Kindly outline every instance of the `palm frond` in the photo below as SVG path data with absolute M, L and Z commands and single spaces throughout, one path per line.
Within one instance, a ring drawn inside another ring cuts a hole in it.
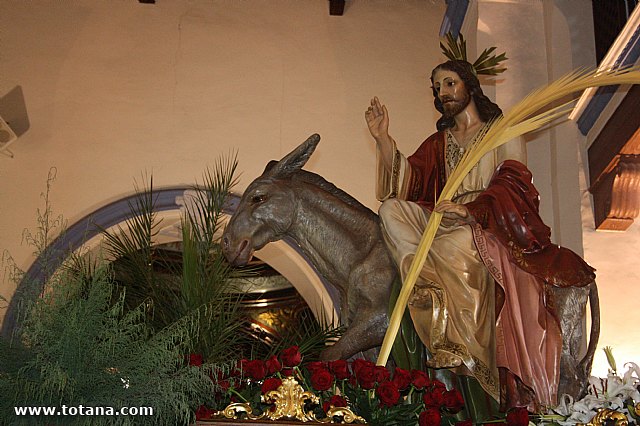
M 129 205 L 131 216 L 123 226 L 119 226 L 114 230 L 102 229 L 106 252 L 115 259 L 113 265 L 118 284 L 126 291 L 126 308 L 130 311 L 143 303 L 147 308 L 155 329 L 159 330 L 185 317 L 191 317 L 198 325 L 194 330 L 192 350 L 202 353 L 208 359 L 210 354 L 218 360 L 223 358 L 221 354 L 225 351 L 233 351 L 234 345 L 233 337 L 242 323 L 239 319 L 240 296 L 233 290 L 231 276 L 239 275 L 225 260 L 221 252 L 219 241 L 226 199 L 236 181 L 237 155 L 233 154 L 218 159 L 212 168 L 205 171 L 202 185 L 197 185 L 185 195 L 187 205 L 181 221 L 182 229 L 181 260 L 177 260 L 169 251 L 155 247 L 159 223 L 156 217 L 152 176 L 142 190 L 136 185 L 136 196 Z
M 156 218 L 153 188 L 153 177 L 149 177 L 149 183 L 141 188 L 136 182 L 135 187 L 136 196 L 133 200 L 128 202 L 130 215 L 124 226 L 118 225 L 115 230 L 110 230 L 99 227 L 104 239 L 105 252 L 113 259 L 114 271 L 119 282 L 126 283 L 127 291 L 127 306 L 132 309 L 148 299 L 155 303 L 162 300 L 170 299 L 173 294 L 169 291 L 172 287 L 154 273 L 153 247 L 160 223 Z M 166 325 L 174 318 L 164 317 L 165 310 L 153 310 L 157 315 L 155 322 L 161 325 Z
M 450 199 L 471 169 L 477 164 L 481 157 L 505 143 L 526 133 L 535 130 L 548 124 L 570 111 L 569 103 L 547 109 L 550 106 L 572 94 L 583 91 L 590 87 L 626 84 L 636 84 L 640 82 L 640 69 L 621 69 L 623 70 L 595 71 L 578 70 L 564 76 L 544 87 L 536 90 L 529 94 L 509 111 L 486 127 L 486 133 L 477 138 L 473 145 L 465 154 L 445 185 L 439 201 Z
M 495 75 L 505 72 L 506 68 L 499 68 L 500 63 L 508 59 L 505 52 L 498 55 L 493 54 L 497 47 L 491 47 L 483 50 L 472 66 L 476 74 Z M 449 31 L 440 43 L 440 47 L 443 54 L 450 60 L 459 60 L 468 61 L 466 47 L 466 42 L 461 32 L 456 39 Z
M 225 157 L 220 157 L 214 167 L 204 173 L 202 186 L 195 188 L 190 194 L 185 215 L 182 221 L 182 255 L 181 286 L 180 291 L 184 312 L 197 312 L 200 323 L 196 351 L 204 354 L 207 359 L 215 361 L 234 358 L 239 329 L 244 325 L 240 311 L 241 293 L 230 278 L 239 274 L 226 261 L 221 251 L 219 241 L 223 222 L 224 208 L 228 195 L 237 181 L 235 174 L 237 166 L 236 153 Z
M 457 38 L 453 36 L 451 32 L 448 32 L 445 36 L 446 46 L 441 40 L 440 47 L 443 53 L 448 59 L 453 60 L 467 60 L 466 47 L 466 43 L 461 32 Z
M 508 59 L 506 56 L 506 52 L 504 52 L 499 55 L 491 55 L 496 49 L 496 47 L 490 47 L 492 48 L 485 49 L 478 58 L 473 64 L 473 68 L 475 69 L 477 74 L 494 75 L 504 72 L 507 68 L 498 68 L 499 64 L 504 61 Z
M 40 298 L 25 298 L 14 340 L 0 339 L 0 393 L 7 398 L 0 398 L 0 424 L 20 424 L 9 407 L 16 405 L 38 405 L 83 404 L 89 406 L 152 405 L 156 411 L 155 416 L 144 419 L 121 417 L 119 424 L 192 424 L 197 402 L 212 396 L 213 386 L 208 373 L 219 367 L 196 368 L 188 366 L 185 355 L 197 347 L 217 360 L 229 360 L 239 355 L 233 352 L 242 322 L 238 320 L 241 295 L 234 292 L 227 278 L 238 274 L 224 261 L 218 242 L 224 203 L 232 185 L 236 163 L 235 159 L 227 162 L 220 160 L 215 170 L 207 174 L 192 216 L 184 222 L 185 248 L 184 265 L 176 275 L 166 273 L 170 262 L 155 245 L 159 222 L 156 217 L 153 178 L 143 191 L 136 185 L 136 196 L 129 205 L 131 219 L 114 229 L 101 229 L 105 244 L 105 252 L 115 260 L 106 266 L 103 259 L 93 259 L 80 253 L 73 253 L 59 269 L 46 264 L 53 273 L 47 274 L 48 290 Z M 45 246 L 56 225 L 63 222 L 52 216 L 48 198 L 45 196 L 46 210 L 38 213 L 38 234 L 27 234 L 26 241 L 37 249 Z M 78 419 L 78 424 L 95 424 L 95 419 L 88 417 Z M 24 424 L 33 424 L 41 419 L 27 419 Z M 2 260 L 10 262 L 11 256 L 4 252 Z
M 484 155 L 510 140 L 549 124 L 569 111 L 566 104 L 545 109 L 570 95 L 592 87 L 629 84 L 640 84 L 640 67 L 613 70 L 597 71 L 578 70 L 564 76 L 544 87 L 534 91 L 501 117 L 490 123 L 476 139 L 475 143 L 467 151 L 447 181 L 437 202 L 451 199 L 465 177 Z M 433 211 L 426 227 L 407 275 L 391 317 L 378 360 L 378 365 L 385 365 L 396 337 L 405 308 L 420 271 L 423 266 L 443 215 Z

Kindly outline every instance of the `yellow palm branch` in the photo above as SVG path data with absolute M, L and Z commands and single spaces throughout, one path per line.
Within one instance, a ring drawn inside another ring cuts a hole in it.
M 630 84 L 640 84 L 640 67 L 623 69 L 600 71 L 589 71 L 579 70 L 564 76 L 544 87 L 532 92 L 509 111 L 487 125 L 464 155 L 448 179 L 437 202 L 451 199 L 465 177 L 484 155 L 505 143 L 524 134 L 541 128 L 566 114 L 570 111 L 571 102 L 555 106 L 555 104 L 568 96 L 591 87 Z M 384 366 L 388 359 L 392 345 L 397 335 L 400 322 L 419 273 L 423 266 L 442 217 L 441 213 L 433 212 L 430 218 L 404 282 L 390 319 L 390 323 L 384 339 L 377 363 Z

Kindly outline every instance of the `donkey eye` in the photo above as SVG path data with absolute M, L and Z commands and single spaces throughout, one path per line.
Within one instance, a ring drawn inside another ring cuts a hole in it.
M 265 196 L 261 194 L 257 194 L 252 197 L 251 200 L 254 203 L 260 203 L 264 201 L 265 200 Z

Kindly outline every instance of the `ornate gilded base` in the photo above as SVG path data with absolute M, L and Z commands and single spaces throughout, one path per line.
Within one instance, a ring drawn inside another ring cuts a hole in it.
M 285 377 L 278 389 L 268 392 L 261 398 L 263 403 L 272 407 L 258 415 L 254 414 L 251 405 L 244 403 L 232 403 L 223 410 L 215 413 L 214 418 L 220 418 L 237 420 L 244 419 L 251 421 L 262 421 L 269 420 L 273 422 L 281 420 L 294 420 L 321 424 L 332 423 L 344 424 L 361 423 L 367 423 L 364 419 L 345 407 L 331 407 L 324 418 L 317 418 L 313 410 L 319 403 L 320 399 L 313 392 L 307 391 L 292 377 Z
M 578 422 L 577 426 L 600 426 L 605 425 L 605 423 L 609 421 L 614 421 L 615 426 L 627 426 L 628 424 L 626 415 L 616 411 L 608 409 L 602 409 L 597 413 L 589 423 L 583 424 Z

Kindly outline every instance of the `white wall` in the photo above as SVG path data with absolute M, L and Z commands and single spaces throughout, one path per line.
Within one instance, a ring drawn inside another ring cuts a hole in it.
M 17 86 L 21 86 L 32 127 L 11 146 L 15 158 L 0 157 L 0 248 L 9 250 L 22 268 L 30 266 L 32 248 L 20 244 L 23 228 L 35 228 L 36 209 L 43 206 L 41 196 L 50 167 L 58 168 L 50 199 L 56 213 L 62 213 L 72 223 L 103 205 L 133 192 L 134 183 L 145 172 L 153 173 L 155 187 L 196 183 L 202 172 L 220 156 L 237 149 L 241 175 L 240 193 L 270 159 L 279 158 L 316 131 L 323 140 L 307 167 L 318 172 L 372 208 L 378 208 L 374 195 L 374 149 L 364 122 L 364 112 L 372 95 L 378 95 L 390 108 L 392 132 L 407 152 L 434 130 L 435 117 L 427 76 L 439 60 L 438 32 L 445 7 L 444 2 L 412 0 L 391 3 L 386 0 L 349 0 L 344 16 L 330 16 L 326 0 L 159 0 L 153 5 L 121 0 L 29 1 L 2 1 L 0 16 L 0 98 Z M 5 279 L 0 294 L 10 297 L 15 287 Z

